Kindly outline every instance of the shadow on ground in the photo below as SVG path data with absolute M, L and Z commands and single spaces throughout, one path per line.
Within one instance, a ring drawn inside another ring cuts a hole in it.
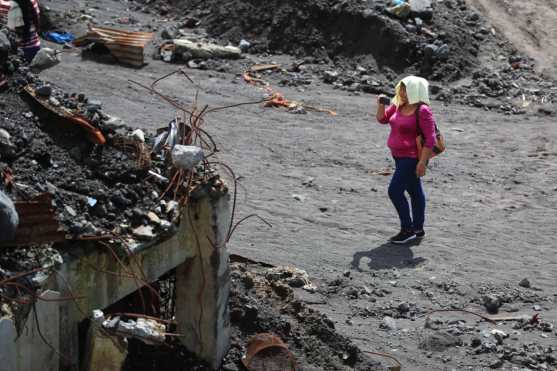
M 361 252 L 357 252 L 353 255 L 353 259 L 351 263 L 351 268 L 355 270 L 361 271 L 365 270 L 360 267 L 362 259 L 368 259 L 368 266 L 370 270 L 376 270 L 398 268 L 412 268 L 426 261 L 426 259 L 421 257 L 415 257 L 411 247 L 420 245 L 421 241 L 417 240 L 404 245 L 397 245 L 390 243 L 385 243 L 373 249 Z

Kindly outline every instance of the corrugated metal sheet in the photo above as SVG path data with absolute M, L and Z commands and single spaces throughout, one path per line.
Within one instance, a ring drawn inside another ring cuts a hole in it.
M 14 203 L 19 216 L 20 223 L 16 232 L 16 239 L 12 242 L 3 243 L 2 246 L 22 246 L 37 245 L 45 243 L 61 242 L 66 240 L 66 236 L 55 217 L 55 209 L 52 205 L 52 196 L 48 194 L 42 194 L 28 201 L 18 201 Z
M 134 32 L 102 27 L 90 26 L 88 34 L 73 41 L 75 46 L 83 46 L 94 42 L 104 44 L 110 51 L 112 55 L 122 63 L 131 65 L 136 67 L 140 67 L 144 65 L 144 49 L 146 44 L 154 38 L 154 34 L 147 32 Z

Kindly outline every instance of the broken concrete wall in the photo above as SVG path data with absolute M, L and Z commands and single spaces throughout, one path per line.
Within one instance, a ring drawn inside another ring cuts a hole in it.
M 164 242 L 134 247 L 134 256 L 125 258 L 119 263 L 108 249 L 97 245 L 82 243 L 68 249 L 64 255 L 64 263 L 57 273 L 52 275 L 47 287 L 60 293 L 57 297 L 80 296 L 78 301 L 36 302 L 38 320 L 41 332 L 56 351 L 47 346 L 39 336 L 32 313 L 28 317 L 21 337 L 17 339 L 14 321 L 4 317 L 0 322 L 0 371 L 37 371 L 37 365 L 41 365 L 41 371 L 79 370 L 79 323 L 90 316 L 94 309 L 103 309 L 118 301 L 177 267 L 177 318 L 180 327 L 178 332 L 185 335 L 184 342 L 189 349 L 216 367 L 220 364 L 229 347 L 230 325 L 228 317 L 229 277 L 228 253 L 225 248 L 226 238 L 230 224 L 229 194 L 214 198 L 206 197 L 191 202 L 184 211 L 177 233 Z M 103 339 L 97 339 L 100 349 L 108 349 Z M 57 350 L 65 357 L 58 358 Z M 130 277 L 131 271 L 138 279 Z M 50 290 L 47 295 L 55 295 Z
M 230 324 L 228 304 L 230 289 L 230 279 L 229 254 L 225 246 L 230 218 L 230 213 L 227 200 L 222 198 L 215 200 L 205 198 L 189 211 L 184 217 L 189 229 L 187 236 L 189 245 L 197 249 L 197 255 L 188 262 L 179 267 L 176 272 L 176 289 L 178 333 L 183 334 L 180 339 L 187 348 L 209 363 L 214 369 L 218 369 L 230 346 Z M 205 223 L 209 219 L 212 223 Z
M 7 317 L 0 318 L 0 371 L 59 371 L 59 357 L 55 350 L 59 348 L 59 319 L 59 306 L 57 302 L 50 301 L 48 302 L 39 300 L 35 305 L 36 319 L 32 309 L 19 335 L 17 334 L 15 319 Z M 59 292 L 47 291 L 40 296 L 48 300 L 54 300 L 60 297 Z
M 91 326 L 88 331 L 86 347 L 84 360 L 82 366 L 82 371 L 121 371 L 127 355 L 127 343 L 115 337 L 109 336 L 96 326 Z

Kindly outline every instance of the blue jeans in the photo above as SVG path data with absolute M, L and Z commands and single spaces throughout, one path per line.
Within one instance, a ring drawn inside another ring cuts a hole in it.
M 424 226 L 426 201 L 420 178 L 417 177 L 416 170 L 418 159 L 410 158 L 395 158 L 395 171 L 391 180 L 388 191 L 389 196 L 399 216 L 401 229 L 413 230 L 422 230 Z M 412 207 L 412 216 L 411 214 L 408 200 L 405 194 L 405 190 L 409 194 Z

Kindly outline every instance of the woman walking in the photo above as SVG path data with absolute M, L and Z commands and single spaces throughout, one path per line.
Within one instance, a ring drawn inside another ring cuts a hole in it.
M 414 76 L 408 76 L 398 83 L 396 87 L 396 93 L 392 103 L 387 109 L 383 97 L 379 97 L 376 118 L 380 124 L 390 124 L 391 130 L 387 143 L 395 162 L 395 170 L 389 186 L 388 194 L 398 214 L 400 221 L 400 232 L 389 240 L 394 244 L 403 244 L 415 239 L 425 237 L 424 226 L 426 202 L 425 196 L 420 178 L 425 175 L 428 161 L 432 155 L 432 151 L 436 142 L 435 123 L 430 106 L 427 80 Z M 417 139 L 418 135 L 423 138 L 423 147 L 419 150 Z M 409 193 L 411 204 L 411 209 L 407 198 L 405 192 Z

